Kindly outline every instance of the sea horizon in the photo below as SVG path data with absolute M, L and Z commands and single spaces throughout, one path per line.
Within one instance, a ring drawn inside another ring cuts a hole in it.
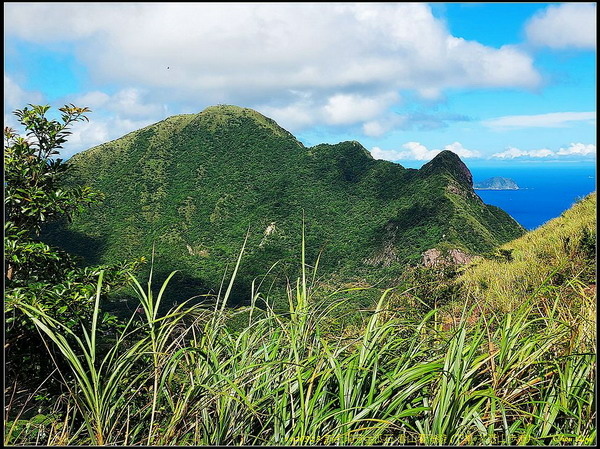
M 499 164 L 472 164 L 469 168 L 473 176 L 474 183 L 496 176 L 510 178 L 518 184 L 520 190 L 476 190 L 476 194 L 487 204 L 499 207 L 505 211 L 524 227 L 528 230 L 536 229 L 548 221 L 558 217 L 579 200 L 596 190 L 596 165 L 591 163 L 575 162 L 557 164 L 539 163 Z

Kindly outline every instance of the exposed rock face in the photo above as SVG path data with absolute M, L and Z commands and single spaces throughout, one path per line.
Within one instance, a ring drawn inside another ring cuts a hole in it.
M 455 264 L 465 264 L 470 262 L 473 260 L 473 256 L 465 253 L 458 249 L 453 249 L 443 252 L 435 248 L 433 248 L 426 251 L 422 254 L 422 264 L 427 267 L 439 266 Z
M 278 232 L 278 230 L 276 226 L 276 222 L 271 222 L 266 228 L 264 232 L 263 237 L 259 245 L 259 247 L 263 247 L 267 241 L 269 236 Z

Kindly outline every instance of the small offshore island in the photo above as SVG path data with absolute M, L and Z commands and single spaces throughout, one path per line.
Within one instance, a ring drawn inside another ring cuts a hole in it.
M 509 178 L 501 177 L 493 177 L 480 182 L 474 182 L 473 188 L 476 190 L 519 190 L 520 188 L 515 181 Z

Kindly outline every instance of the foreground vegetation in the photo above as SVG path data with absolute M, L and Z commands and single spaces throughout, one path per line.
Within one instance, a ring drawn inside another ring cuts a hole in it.
M 16 304 L 57 347 L 70 369 L 60 373 L 68 390 L 54 404 L 54 412 L 28 420 L 14 419 L 7 423 L 5 444 L 217 445 L 384 444 L 464 445 L 517 444 L 592 444 L 596 441 L 594 388 L 596 369 L 594 348 L 584 349 L 586 339 L 571 332 L 572 323 L 561 320 L 559 295 L 555 298 L 554 313 L 542 315 L 533 307 L 533 295 L 516 310 L 472 323 L 467 319 L 474 311 L 466 307 L 455 326 L 445 327 L 436 309 L 417 319 L 411 311 L 387 309 L 389 290 L 383 293 L 375 309 L 366 311 L 361 328 L 341 334 L 331 332 L 340 316 L 335 311 L 347 292 L 340 291 L 315 305 L 318 294 L 309 268 L 304 264 L 303 276 L 288 290 L 289 314 L 276 314 L 269 306 L 269 299 L 254 291 L 252 306 L 231 311 L 226 304 L 236 274 L 212 306 L 178 307 L 164 316 L 157 315 L 165 285 L 157 297 L 135 281 L 142 310 L 111 340 L 97 334 L 100 294 L 96 298 L 92 322 L 81 337 L 42 311 L 25 303 Z M 234 332 L 226 324 L 235 314 L 244 316 L 246 327 Z

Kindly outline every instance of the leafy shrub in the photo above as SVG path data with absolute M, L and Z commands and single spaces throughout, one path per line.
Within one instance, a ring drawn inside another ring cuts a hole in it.
M 70 132 L 70 127 L 73 123 L 87 119 L 89 109 L 66 105 L 60 109 L 61 120 L 52 120 L 46 117 L 49 106 L 31 105 L 15 112 L 26 132 L 25 137 L 19 136 L 14 129 L 4 128 L 5 196 L 4 200 L 6 215 L 4 242 L 5 250 L 5 298 L 6 328 L 5 355 L 7 359 L 7 373 L 9 380 L 18 379 L 22 382 L 43 378 L 52 368 L 53 362 L 41 351 L 42 343 L 35 328 L 14 305 L 18 302 L 27 303 L 62 321 L 69 329 L 76 329 L 81 323 L 90 319 L 93 305 L 91 300 L 101 267 L 79 268 L 76 260 L 65 252 L 39 240 L 39 234 L 43 224 L 65 218 L 70 219 L 88 206 L 98 203 L 102 197 L 100 193 L 86 186 L 66 186 L 63 181 L 70 167 L 57 157 Z M 105 291 L 123 284 L 128 274 L 138 266 L 141 261 L 113 265 L 104 287 Z M 103 320 L 105 327 L 114 324 L 114 317 L 106 315 Z

